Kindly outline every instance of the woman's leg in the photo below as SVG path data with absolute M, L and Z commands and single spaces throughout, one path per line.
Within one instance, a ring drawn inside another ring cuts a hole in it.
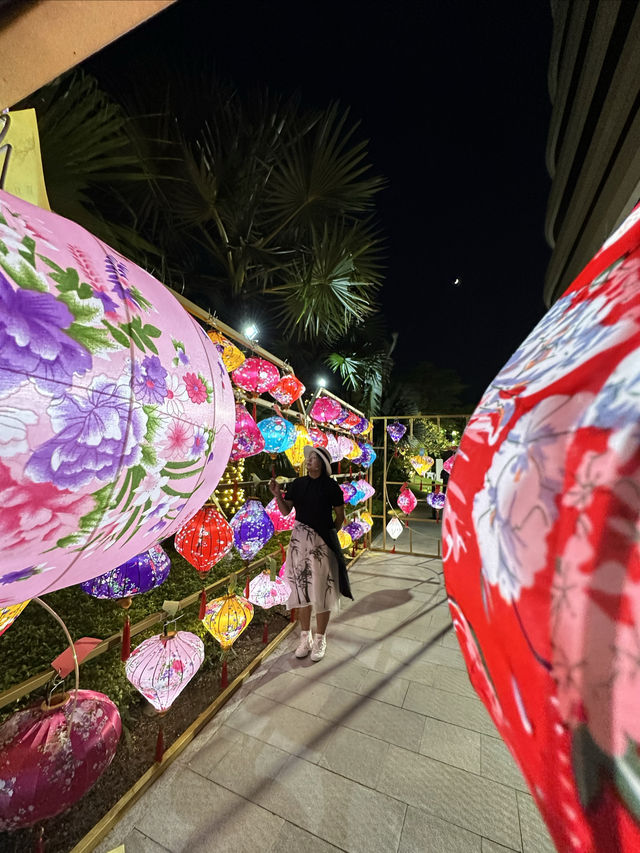
M 317 633 L 323 635 L 325 634 L 328 625 L 331 611 L 327 610 L 316 614 L 316 625 Z
M 302 631 L 310 631 L 311 615 L 311 605 L 306 606 L 297 608 L 297 613 L 301 628 Z

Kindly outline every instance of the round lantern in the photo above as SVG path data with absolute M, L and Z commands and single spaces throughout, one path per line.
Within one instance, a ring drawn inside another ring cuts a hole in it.
M 347 549 L 351 546 L 353 541 L 351 535 L 343 527 L 337 534 L 340 545 L 342 549 Z
M 355 425 L 351 428 L 351 432 L 358 435 L 362 434 L 368 429 L 369 423 L 368 418 L 361 417 Z
M 351 496 L 348 501 L 352 506 L 356 506 L 359 503 L 365 500 L 365 494 L 364 490 L 359 487 L 359 484 L 354 482 L 352 484 L 355 490 Z
M 233 548 L 233 532 L 230 525 L 219 511 L 212 507 L 203 507 L 179 530 L 174 539 L 175 549 L 192 565 L 200 572 L 208 572 Z
M 234 400 L 228 376 L 212 342 L 163 285 L 78 225 L 0 191 L 0 397 L 13 422 L 8 441 L 3 442 L 0 491 L 12 494 L 0 512 L 0 603 L 12 604 L 92 578 L 98 566 L 106 572 L 149 548 L 151 544 L 174 533 L 213 492 L 225 467 L 233 439 Z
M 312 441 L 306 428 L 302 424 L 295 425 L 296 437 L 293 445 L 284 451 L 286 455 L 294 468 L 298 468 L 304 463 L 304 447 L 312 445 Z
M 293 446 L 297 436 L 296 427 L 284 418 L 278 416 L 274 416 L 263 420 L 258 423 L 258 427 L 263 437 L 265 445 L 264 451 L 271 454 L 277 454 L 285 451 Z
M 244 405 L 236 402 L 235 411 L 235 433 L 230 458 L 231 460 L 236 461 L 258 454 L 264 450 L 264 439 L 254 419 L 249 413 Z
M 427 502 L 433 509 L 437 510 L 441 510 L 444 508 L 446 500 L 445 494 L 441 492 L 430 492 L 426 498 Z
M 400 520 L 395 516 L 391 518 L 386 527 L 387 534 L 395 541 L 402 533 L 404 529 L 404 526 Z
M 354 520 L 348 524 L 343 527 L 343 531 L 350 535 L 351 538 L 354 542 L 360 538 L 367 532 L 364 525 L 360 524 L 360 521 Z
M 253 396 L 258 396 L 273 389 L 280 380 L 280 374 L 278 368 L 270 362 L 258 357 L 252 357 L 245 360 L 243 364 L 232 372 L 231 376 L 235 385 Z
M 78 690 L 54 697 L 51 704 L 41 704 L 16 712 L 0 728 L 0 831 L 11 831 L 34 825 L 65 811 L 89 790 L 112 761 L 116 751 L 121 732 L 121 719 L 116 705 L 104 694 L 86 690 Z
M 430 470 L 434 463 L 434 459 L 422 452 L 421 453 L 410 457 L 410 463 L 421 478 Z
M 337 437 L 332 433 L 326 433 L 327 441 L 326 447 L 330 454 L 332 463 L 338 462 L 344 457 Z
M 327 397 L 318 397 L 315 401 L 309 413 L 310 417 L 319 423 L 328 423 L 332 421 L 340 415 L 342 409 L 339 403 L 331 398 Z
M 234 544 L 243 560 L 250 560 L 254 558 L 274 534 L 274 526 L 269 516 L 258 499 L 250 499 L 234 516 L 230 523 L 233 532 Z
M 376 458 L 376 454 L 372 446 L 367 443 L 361 443 L 358 445 L 360 453 L 352 459 L 354 463 L 360 465 L 365 469 L 371 466 L 371 465 Z
M 453 468 L 455 460 L 456 455 L 455 453 L 443 462 L 443 470 L 450 474 L 452 473 Z
M 360 416 L 353 412 L 349 412 L 346 417 L 342 420 L 341 425 L 345 429 L 352 431 L 360 424 L 361 418 Z
M 296 517 L 295 508 L 292 508 L 288 515 L 282 515 L 274 497 L 265 507 L 265 511 L 273 525 L 275 532 L 281 532 L 290 530 L 294 527 Z
M 414 494 L 405 484 L 401 489 L 397 501 L 398 508 L 402 510 L 404 513 L 409 514 L 414 510 L 417 504 L 417 500 Z
M 254 609 L 252 604 L 244 597 L 233 594 L 228 594 L 212 601 L 208 604 L 203 622 L 206 628 L 220 644 L 223 650 L 230 648 L 238 637 L 246 628 L 253 617 Z
M 329 436 L 318 428 L 316 427 L 309 427 L 308 431 L 311 442 L 314 447 L 328 447 L 329 441 Z M 337 461 L 336 459 L 331 461 Z
M 80 584 L 83 591 L 94 598 L 103 599 L 127 599 L 133 596 L 147 592 L 163 583 L 167 579 L 171 566 L 170 559 L 162 547 L 158 544 L 147 551 L 137 556 L 118 567 L 91 580 Z
M 407 428 L 405 425 L 398 422 L 394 422 L 387 426 L 387 431 L 394 443 L 398 443 L 406 433 Z
M 222 361 L 228 372 L 231 372 L 244 363 L 245 357 L 243 353 L 229 340 L 220 333 L 214 330 L 209 330 L 207 334 L 209 338 L 214 344 L 220 355 Z
M 204 644 L 198 636 L 190 632 L 182 631 L 173 631 L 166 634 L 157 635 L 147 639 L 134 649 L 125 665 L 126 677 L 157 711 L 161 713 L 166 712 L 198 671 L 204 660 Z
M 340 426 L 344 424 L 345 419 L 349 416 L 350 412 L 346 409 L 341 407 L 339 413 L 332 419 L 332 423 L 336 425 L 336 426 Z
M 267 609 L 278 604 L 286 604 L 291 594 L 291 587 L 283 577 L 276 576 L 272 581 L 270 571 L 267 570 L 260 573 L 250 581 L 248 601 L 262 608 Z
M 343 494 L 345 502 L 349 502 L 354 495 L 355 495 L 357 491 L 357 486 L 353 483 L 344 482 L 339 486 Z
M 279 403 L 285 406 L 289 406 L 294 402 L 299 399 L 306 389 L 302 382 L 293 375 L 289 374 L 282 377 L 275 386 L 269 390 L 270 395 Z
M 18 604 L 0 607 L 0 637 L 9 628 L 24 609 L 29 602 L 28 600 Z

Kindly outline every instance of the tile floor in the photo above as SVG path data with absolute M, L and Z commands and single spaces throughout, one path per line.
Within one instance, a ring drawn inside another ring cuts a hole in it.
M 279 853 L 347 851 L 353 853 L 551 853 L 555 850 L 519 771 L 471 687 L 450 623 L 439 560 L 372 552 L 359 559 L 350 572 L 355 597 L 329 625 L 327 656 L 319 663 L 293 658 L 297 631 L 287 639 L 134 807 L 127 813 L 96 853 L 106 853 L 124 842 L 126 853 L 206 853 Z

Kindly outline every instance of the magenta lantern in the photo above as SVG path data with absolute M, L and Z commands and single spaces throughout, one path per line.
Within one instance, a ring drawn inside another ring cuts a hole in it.
M 331 422 L 334 418 L 338 417 L 341 411 L 341 407 L 339 403 L 331 398 L 327 397 L 318 397 L 315 401 L 310 411 L 310 417 L 319 423 L 326 423 Z
M 86 690 L 78 690 L 55 697 L 58 701 L 51 705 L 39 704 L 15 713 L 0 728 L 0 831 L 10 831 L 34 825 L 65 811 L 89 790 L 112 761 L 116 751 L 121 732 L 121 719 L 116 705 L 104 694 Z
M 204 659 L 204 644 L 198 636 L 190 632 L 182 631 L 175 631 L 150 637 L 133 650 L 125 665 L 126 677 L 157 711 L 164 712 L 168 709 L 198 671 Z
M 235 434 L 230 459 L 236 461 L 258 454 L 264 450 L 264 440 L 260 431 L 255 421 L 244 406 L 240 403 L 236 403 L 235 410 Z
M 283 516 L 279 509 L 275 497 L 265 506 L 265 511 L 271 520 L 274 527 L 275 532 L 281 532 L 291 530 L 295 522 L 295 508 L 293 508 L 287 516 Z
M 232 372 L 231 376 L 234 384 L 251 395 L 258 395 L 270 391 L 276 386 L 280 379 L 280 374 L 278 368 L 270 362 L 258 357 L 252 357 L 245 360 L 243 364 Z
M 444 461 L 443 465 L 443 469 L 449 474 L 453 473 L 452 472 L 455 460 L 457 454 L 454 454 Z
M 274 526 L 259 500 L 251 499 L 236 513 L 230 523 L 234 536 L 234 544 L 243 560 L 252 560 L 274 534 Z
M 412 491 L 404 484 L 400 491 L 397 501 L 397 505 L 404 513 L 409 514 L 416 508 L 417 500 Z

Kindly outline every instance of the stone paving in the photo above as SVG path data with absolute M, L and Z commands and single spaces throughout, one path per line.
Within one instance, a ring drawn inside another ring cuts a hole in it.
M 370 552 L 355 563 L 350 573 L 355 597 L 329 625 L 327 656 L 318 663 L 292 656 L 299 632 L 295 631 L 242 687 L 222 711 L 127 814 L 96 851 L 106 853 L 124 842 L 126 853 L 209 853 L 278 853 L 282 851 L 374 853 L 550 853 L 555 849 L 520 773 L 469 681 L 450 621 L 439 560 Z

